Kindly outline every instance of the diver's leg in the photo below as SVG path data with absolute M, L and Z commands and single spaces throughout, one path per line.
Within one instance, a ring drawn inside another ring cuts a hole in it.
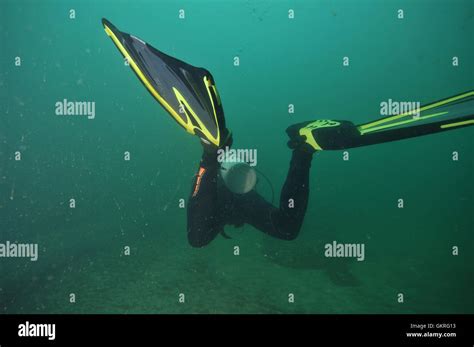
M 194 178 L 192 191 L 188 202 L 187 219 L 187 234 L 189 243 L 194 247 L 203 247 L 212 241 L 222 229 L 218 222 L 217 189 L 217 172 L 218 168 L 217 157 L 217 153 L 208 153 L 204 152 L 197 175 Z
M 309 174 L 313 153 L 297 149 L 293 151 L 288 174 L 280 196 L 280 207 L 276 208 L 254 191 L 243 196 L 237 204 L 240 209 L 245 221 L 261 231 L 279 239 L 292 240 L 296 238 L 300 230 L 303 221 L 307 206 L 309 193 Z
M 278 222 L 279 228 L 286 230 L 287 234 L 294 238 L 298 235 L 303 222 L 307 207 L 309 194 L 309 176 L 313 153 L 298 149 L 293 151 L 288 174 L 280 195 L 280 205 L 279 212 L 275 218 Z

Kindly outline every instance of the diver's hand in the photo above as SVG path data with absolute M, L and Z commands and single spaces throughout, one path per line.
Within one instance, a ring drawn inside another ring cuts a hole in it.
M 218 149 L 224 148 L 227 147 L 231 147 L 233 142 L 232 132 L 228 129 L 226 128 L 221 134 L 223 141 L 222 140 L 222 145 L 218 147 L 212 143 L 211 143 L 205 139 L 201 138 L 200 141 L 204 151 L 204 153 L 208 153 L 210 154 L 217 153 Z

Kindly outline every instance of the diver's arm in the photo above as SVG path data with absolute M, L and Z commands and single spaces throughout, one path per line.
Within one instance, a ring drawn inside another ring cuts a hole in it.
M 187 219 L 188 226 L 187 229 L 189 243 L 194 247 L 203 247 L 212 241 L 217 235 L 223 227 L 218 225 L 217 192 L 217 173 L 218 169 L 217 152 L 208 152 L 204 151 L 197 174 L 194 179 L 191 195 L 188 202 Z
M 301 228 L 307 207 L 309 192 L 309 175 L 312 157 L 313 154 L 299 149 L 293 151 L 288 174 L 280 195 L 280 207 L 277 208 L 262 198 L 259 194 L 254 191 L 248 194 L 245 200 L 241 205 L 242 213 L 246 222 L 265 233 L 277 238 L 287 240 L 292 240 L 296 238 Z
M 219 164 L 217 160 L 218 152 L 218 147 L 201 140 L 203 148 L 203 153 L 198 172 L 193 182 L 193 186 L 188 204 L 187 217 L 187 221 L 188 225 L 187 230 L 189 243 L 194 247 L 203 247 L 212 241 L 223 229 L 224 224 L 221 213 L 219 212 L 217 188 L 217 175 L 219 168 Z M 231 132 L 227 128 L 221 133 L 224 138 L 223 146 L 231 146 L 233 141 Z

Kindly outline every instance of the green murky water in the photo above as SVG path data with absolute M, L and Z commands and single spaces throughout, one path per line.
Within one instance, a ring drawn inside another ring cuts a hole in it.
M 193 249 L 186 241 L 186 210 L 178 207 L 179 198 L 187 199 L 202 151 L 197 139 L 184 133 L 139 83 L 104 32 L 100 20 L 105 16 L 125 32 L 133 33 L 163 51 L 196 66 L 205 66 L 214 75 L 236 146 L 258 149 L 258 167 L 271 180 L 277 195 L 285 179 L 291 154 L 286 145 L 285 127 L 304 120 L 329 117 L 361 123 L 378 118 L 381 99 L 431 101 L 472 89 L 474 72 L 473 30 L 474 2 L 467 1 L 182 1 L 178 4 L 166 1 L 1 1 L 0 6 L 0 240 L 39 244 L 39 260 L 0 258 L 0 313 L 453 313 L 474 312 L 473 173 L 472 128 L 402 142 L 349 150 L 350 160 L 344 162 L 342 152 L 323 152 L 313 159 L 309 208 L 298 240 L 288 242 L 272 239 L 250 226 L 225 228 L 232 240 L 219 237 L 204 249 Z M 333 241 L 365 244 L 365 260 L 325 258 L 323 245 Z M 96 102 L 95 118 L 55 115 L 55 103 L 64 99 Z M 263 180 L 256 189 L 269 199 L 272 191 Z M 296 105 L 294 114 L 288 114 L 288 104 Z M 452 246 L 459 246 L 459 255 L 452 256 Z M 399 199 L 404 198 L 404 209 L 396 208 Z M 68 208 L 71 197 L 77 201 L 74 209 Z M 125 151 L 131 152 L 131 161 L 123 160 Z M 240 57 L 240 67 L 233 66 L 235 56 Z M 404 9 L 404 19 L 398 19 L 398 9 Z M 234 246 L 240 246 L 240 256 L 234 256 Z M 453 68 L 452 57 L 459 58 L 459 65 Z M 185 294 L 185 303 L 178 302 L 180 292 Z M 457 162 L 452 160 L 453 151 L 460 153 Z M 342 61 L 347 55 L 351 65 L 343 66 Z M 404 295 L 404 303 L 397 302 L 399 292 Z M 294 9 L 294 19 L 288 19 L 289 9 Z M 294 303 L 287 302 L 289 293 L 294 294 Z M 181 8 L 185 10 L 185 19 L 178 18 Z M 21 160 L 15 160 L 16 151 L 21 152 Z M 123 255 L 128 245 L 131 255 Z

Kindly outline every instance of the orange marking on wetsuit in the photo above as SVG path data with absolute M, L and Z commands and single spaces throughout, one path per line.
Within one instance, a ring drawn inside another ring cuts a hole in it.
M 195 186 L 192 197 L 196 196 L 199 190 L 201 182 L 203 176 L 206 171 L 206 169 L 202 167 L 201 166 L 197 175 L 197 178 Z

